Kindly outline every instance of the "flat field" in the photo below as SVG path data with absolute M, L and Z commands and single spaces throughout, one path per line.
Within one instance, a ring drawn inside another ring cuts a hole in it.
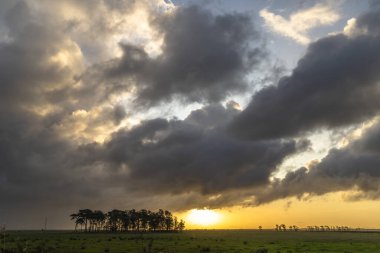
M 5 252 L 26 252 L 87 253 L 144 253 L 152 252 L 173 253 L 217 252 L 234 253 L 245 253 L 266 252 L 264 249 L 271 253 L 322 252 L 334 252 L 345 253 L 352 252 L 369 253 L 380 252 L 380 233 L 348 232 L 284 232 L 248 230 L 191 230 L 178 233 L 143 233 L 139 234 L 125 233 L 87 233 L 64 231 L 7 231 L 5 235 Z M 1 238 L 0 251 L 4 253 L 3 234 Z

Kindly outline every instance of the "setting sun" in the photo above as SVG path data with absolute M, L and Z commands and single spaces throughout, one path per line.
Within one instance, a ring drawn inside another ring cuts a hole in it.
M 190 211 L 189 212 L 189 213 L 186 220 L 190 223 L 191 223 L 195 225 L 208 226 L 213 225 L 219 222 L 221 218 L 220 214 L 212 210 L 202 209 L 203 210 L 194 209 Z

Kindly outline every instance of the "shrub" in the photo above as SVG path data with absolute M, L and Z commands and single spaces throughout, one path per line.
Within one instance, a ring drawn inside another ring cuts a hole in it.
M 257 253 L 268 253 L 268 249 L 264 248 L 260 248 L 262 249 L 258 249 L 254 252 Z

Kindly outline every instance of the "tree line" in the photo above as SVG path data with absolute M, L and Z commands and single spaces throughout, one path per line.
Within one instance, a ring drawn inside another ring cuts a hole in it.
M 339 232 L 346 231 L 356 231 L 361 229 L 357 229 L 359 228 L 354 229 L 347 226 L 330 226 L 325 225 L 321 226 L 308 226 L 305 228 L 303 228 L 302 231 L 341 231 Z M 297 231 L 301 230 L 298 226 L 293 225 L 287 226 L 284 224 L 276 224 L 275 229 L 275 231 Z M 261 226 L 260 225 L 259 230 L 261 230 Z
M 309 231 L 351 231 L 356 230 L 358 229 L 354 229 L 347 226 L 329 226 L 326 225 L 322 226 L 307 226 L 306 230 Z
M 295 225 L 291 225 L 287 227 L 285 224 L 276 224 L 275 230 L 278 231 L 299 231 L 299 227 Z
M 82 209 L 70 215 L 71 219 L 75 221 L 75 230 L 77 231 L 80 226 L 80 231 L 89 232 L 98 232 L 102 231 L 119 232 L 124 232 L 131 231 L 136 232 L 159 231 L 182 231 L 185 227 L 185 223 L 182 219 L 180 220 L 169 211 L 160 209 L 156 212 L 144 209 L 137 211 L 135 209 L 123 211 L 115 209 L 105 213 L 99 210 Z

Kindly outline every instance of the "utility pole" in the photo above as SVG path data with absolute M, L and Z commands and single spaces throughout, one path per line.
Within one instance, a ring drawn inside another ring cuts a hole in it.
M 3 233 L 3 252 L 5 252 L 5 240 L 6 242 L 5 235 L 6 228 L 4 224 L 1 228 L 1 229 Z
M 47 229 L 47 216 L 45 216 L 44 230 L 45 232 Z

